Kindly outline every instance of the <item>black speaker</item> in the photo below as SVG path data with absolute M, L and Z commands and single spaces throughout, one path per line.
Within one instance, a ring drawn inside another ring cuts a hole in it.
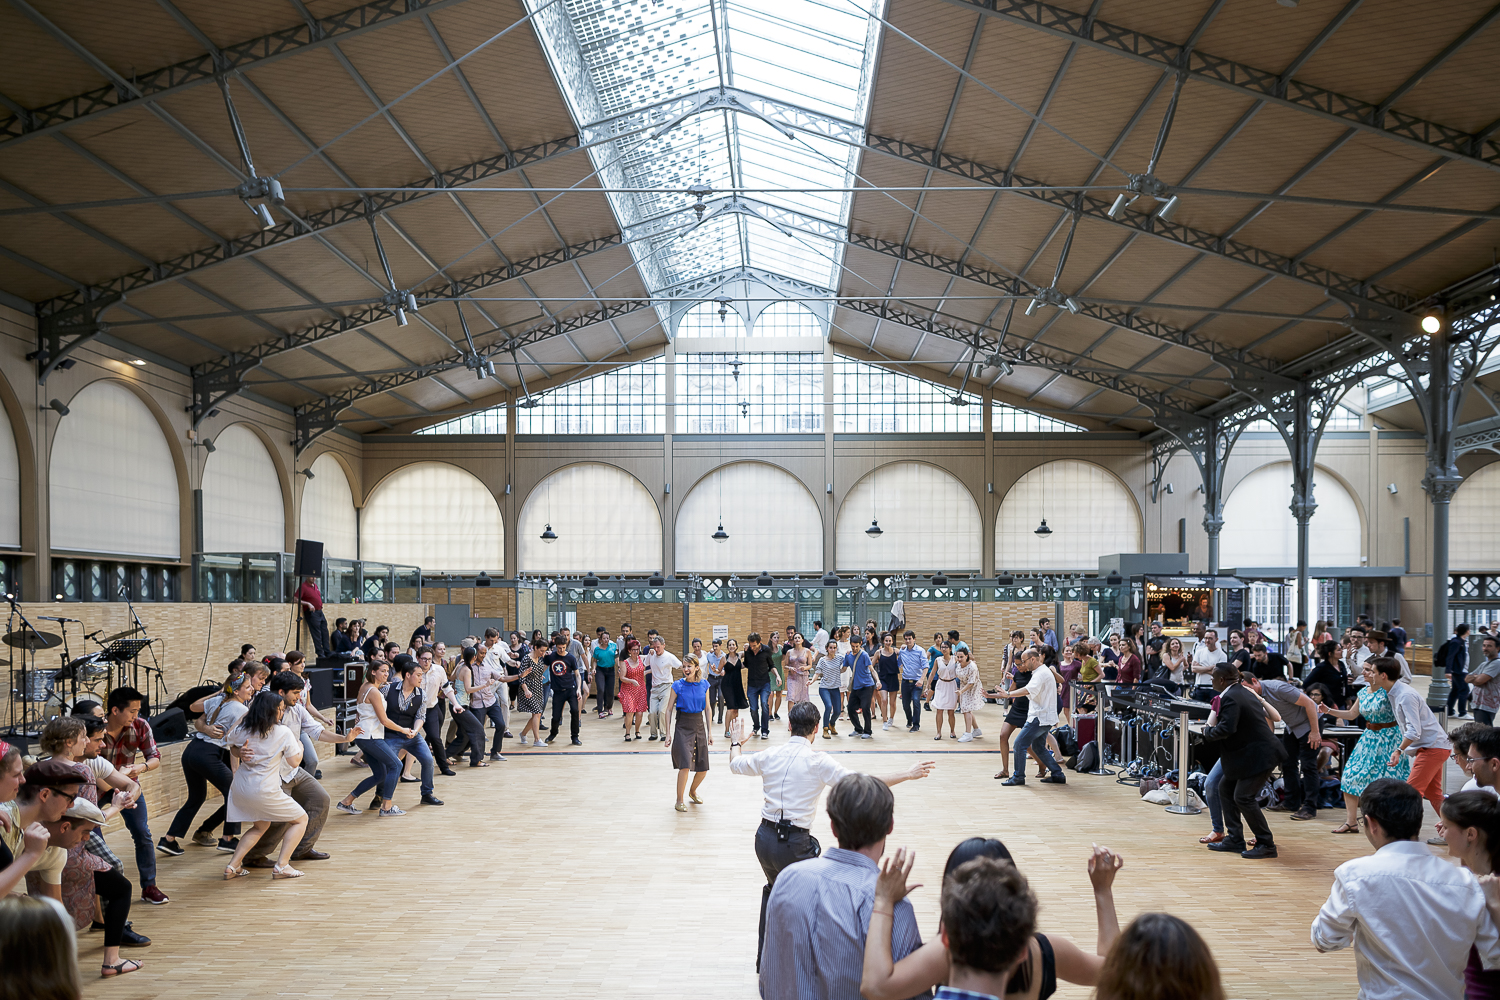
M 185 714 L 180 708 L 172 708 L 149 720 L 148 724 L 157 743 L 170 743 L 186 739 L 188 732 L 188 726 Z
M 295 543 L 294 575 L 300 578 L 308 576 L 321 577 L 323 570 L 323 543 L 304 539 L 297 539 Z
M 334 687 L 336 683 L 342 681 L 343 673 L 342 668 L 311 668 L 303 671 L 308 685 L 306 696 L 313 706 L 320 710 L 330 707 L 336 699 Z

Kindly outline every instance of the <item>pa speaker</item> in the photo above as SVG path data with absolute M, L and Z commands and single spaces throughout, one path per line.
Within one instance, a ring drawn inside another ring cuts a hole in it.
M 186 739 L 188 732 L 188 726 L 185 714 L 181 708 L 172 708 L 151 719 L 148 723 L 156 743 L 170 743 Z
M 298 577 L 321 577 L 323 570 L 323 543 L 304 539 L 296 539 L 295 546 L 294 575 Z

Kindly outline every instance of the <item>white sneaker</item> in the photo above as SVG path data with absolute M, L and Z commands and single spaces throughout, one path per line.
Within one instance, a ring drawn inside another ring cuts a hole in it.
M 978 738 L 982 736 L 982 732 L 980 728 L 976 726 L 971 732 L 974 738 Z
M 887 721 L 883 723 L 882 730 L 887 731 L 891 728 L 892 724 L 891 720 L 887 720 Z
M 519 745 L 523 747 L 530 745 L 529 739 L 524 736 L 519 739 Z
M 957 738 L 957 742 L 970 742 L 973 740 L 973 736 L 972 732 L 967 732 Z
M 544 748 L 548 746 L 547 741 L 539 739 L 531 745 L 535 748 Z

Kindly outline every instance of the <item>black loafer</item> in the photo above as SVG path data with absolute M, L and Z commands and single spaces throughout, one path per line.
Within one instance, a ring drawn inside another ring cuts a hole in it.
M 310 850 L 303 854 L 293 856 L 292 861 L 318 861 L 330 859 L 330 854 L 314 850 Z
M 420 800 L 422 804 L 437 806 L 443 806 L 444 802 L 432 795 L 423 795 Z
M 1004 786 L 1024 786 L 1026 782 L 1023 775 L 1013 775 L 1012 777 L 1002 781 L 1001 784 Z
M 121 942 L 121 946 L 134 948 L 147 947 L 152 943 L 150 938 L 140 934 L 127 927 L 123 932 Z
M 1274 858 L 1278 857 L 1278 851 L 1274 844 L 1258 844 L 1253 848 L 1241 852 L 1241 857 L 1248 859 L 1259 859 Z
M 1059 774 L 1050 774 L 1047 776 L 1039 779 L 1039 783 L 1067 784 L 1065 775 Z
M 1242 853 L 1246 851 L 1247 846 L 1243 840 L 1233 841 L 1227 839 L 1216 843 L 1207 844 L 1208 849 L 1212 851 L 1224 853 Z

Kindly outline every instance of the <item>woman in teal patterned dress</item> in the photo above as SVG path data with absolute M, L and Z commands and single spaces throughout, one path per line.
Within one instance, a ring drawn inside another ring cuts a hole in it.
M 1410 758 L 1402 754 L 1397 767 L 1389 767 L 1388 762 L 1401 743 L 1401 732 L 1395 721 L 1387 692 L 1371 682 L 1374 672 L 1367 660 L 1363 667 L 1366 684 L 1358 689 L 1356 705 L 1347 710 L 1327 709 L 1327 713 L 1348 721 L 1363 716 L 1367 726 L 1344 765 L 1341 784 L 1347 815 L 1346 822 L 1330 832 L 1338 834 L 1357 834 L 1357 807 L 1360 794 L 1372 781 L 1385 777 L 1406 781 L 1410 770 Z

